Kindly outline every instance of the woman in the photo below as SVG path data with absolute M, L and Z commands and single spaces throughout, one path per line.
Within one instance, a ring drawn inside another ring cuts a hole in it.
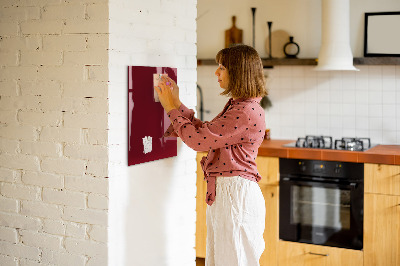
M 207 183 L 207 190 L 206 201 L 208 205 L 206 213 L 207 231 L 206 265 L 228 266 L 248 266 L 259 265 L 259 259 L 265 247 L 263 236 L 265 221 L 265 202 L 261 191 L 257 183 L 261 178 L 258 172 L 255 161 L 259 147 L 263 140 L 265 132 L 265 124 L 264 111 L 259 104 L 262 97 L 267 94 L 264 80 L 262 62 L 257 52 L 245 44 L 219 50 L 215 60 L 219 65 L 215 73 L 218 78 L 219 85 L 223 90 L 222 95 L 226 95 L 231 97 L 220 114 L 215 117 L 211 122 L 203 122 L 198 119 L 194 118 L 194 111 L 187 108 L 179 101 L 178 88 L 171 78 L 165 78 L 156 88 L 160 101 L 171 120 L 172 124 L 164 136 L 178 136 L 191 148 L 197 151 L 208 151 L 207 157 L 203 157 L 201 163 Z

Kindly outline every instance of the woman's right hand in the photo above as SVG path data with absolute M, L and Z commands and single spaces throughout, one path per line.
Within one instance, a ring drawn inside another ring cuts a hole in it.
M 172 90 L 173 101 L 176 108 L 178 109 L 180 107 L 181 103 L 180 99 L 179 98 L 179 88 L 175 82 L 174 80 L 167 76 L 163 76 L 162 78 L 165 83 L 169 82 L 173 89 Z

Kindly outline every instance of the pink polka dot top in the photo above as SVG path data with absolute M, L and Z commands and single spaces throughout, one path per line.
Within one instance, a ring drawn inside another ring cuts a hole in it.
M 196 151 L 208 151 L 208 155 L 202 158 L 201 163 L 207 185 L 206 204 L 211 205 L 215 201 L 216 191 L 216 178 L 220 177 L 235 176 L 239 176 L 252 181 L 258 182 L 261 178 L 255 162 L 259 148 L 264 138 L 266 126 L 265 123 L 265 113 L 260 104 L 261 97 L 256 98 L 240 99 L 229 99 L 222 112 L 209 122 L 204 122 L 194 117 L 194 111 L 182 104 L 178 109 L 171 110 L 168 114 L 172 124 L 164 134 L 165 137 L 173 136 L 180 137 L 185 144 Z

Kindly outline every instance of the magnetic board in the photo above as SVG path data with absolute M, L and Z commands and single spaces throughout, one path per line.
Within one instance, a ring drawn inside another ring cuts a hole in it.
M 133 165 L 176 156 L 177 154 L 177 141 L 176 137 L 163 137 L 163 135 L 171 123 L 161 104 L 157 100 L 157 96 L 154 90 L 154 84 L 157 75 L 163 74 L 168 76 L 177 82 L 177 69 L 168 67 L 129 66 L 128 69 L 128 165 Z

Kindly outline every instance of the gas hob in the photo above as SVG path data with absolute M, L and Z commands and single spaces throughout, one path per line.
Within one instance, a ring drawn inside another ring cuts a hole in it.
M 299 137 L 296 142 L 290 143 L 282 146 L 289 147 L 305 148 L 328 149 L 338 150 L 359 151 L 365 151 L 371 148 L 376 145 L 371 145 L 370 138 L 346 137 L 340 138 L 342 139 L 337 139 L 333 140 L 332 136 L 320 136 L 308 135 L 304 137 Z

